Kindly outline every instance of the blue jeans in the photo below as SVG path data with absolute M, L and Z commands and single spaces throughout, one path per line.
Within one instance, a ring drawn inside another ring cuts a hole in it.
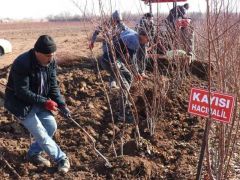
M 124 63 L 119 60 L 116 63 L 116 69 L 110 59 L 107 59 L 108 54 L 106 53 L 105 52 L 103 56 L 100 60 L 100 63 L 101 67 L 109 73 L 110 73 L 110 82 L 112 81 L 116 81 L 116 79 L 117 79 L 115 74 L 118 73 L 115 71 L 119 71 L 121 76 L 122 82 L 126 90 L 129 91 L 133 80 L 133 76 L 132 74 L 125 65 Z
M 110 74 L 110 82 L 112 81 L 116 81 L 115 70 L 114 66 L 112 64 L 111 58 L 109 52 L 104 52 L 104 53 L 100 60 L 99 59 L 100 66 Z
M 64 153 L 52 138 L 57 128 L 57 125 L 55 119 L 50 111 L 47 110 L 42 107 L 37 106 L 33 106 L 32 110 L 30 112 L 21 123 L 26 127 L 33 137 L 34 137 L 35 141 L 30 147 L 28 153 L 29 157 L 34 155 L 39 154 L 43 151 L 44 151 L 56 162 L 62 159 L 66 158 L 66 154 Z

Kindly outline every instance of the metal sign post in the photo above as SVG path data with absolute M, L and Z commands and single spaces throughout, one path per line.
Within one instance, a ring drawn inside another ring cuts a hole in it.
M 149 0 L 149 9 L 150 7 L 149 12 L 152 13 L 152 5 L 151 0 Z
M 202 142 L 202 144 L 200 154 L 198 163 L 197 170 L 196 180 L 201 180 L 202 168 L 205 154 L 206 146 L 208 141 L 209 129 L 210 131 L 211 118 L 209 118 L 206 123 L 203 137 Z

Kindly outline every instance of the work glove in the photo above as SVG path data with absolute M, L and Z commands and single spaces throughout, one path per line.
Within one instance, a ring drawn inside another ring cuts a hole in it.
M 67 118 L 71 117 L 71 113 L 67 106 L 65 105 L 63 105 L 59 107 L 59 110 L 62 115 L 66 118 Z
M 94 43 L 92 42 L 90 42 L 89 47 L 89 48 L 91 51 L 94 47 Z
M 52 100 L 48 99 L 50 100 L 47 100 L 44 104 L 44 108 L 50 111 L 56 111 L 58 106 L 57 103 Z

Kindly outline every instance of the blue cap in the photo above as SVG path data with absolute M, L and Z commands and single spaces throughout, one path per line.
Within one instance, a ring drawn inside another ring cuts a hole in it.
M 117 11 L 113 12 L 112 17 L 113 20 L 117 21 L 121 21 L 122 19 L 122 17 L 120 13 L 116 10 Z

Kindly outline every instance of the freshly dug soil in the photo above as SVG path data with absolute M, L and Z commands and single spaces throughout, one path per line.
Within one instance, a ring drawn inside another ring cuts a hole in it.
M 50 168 L 37 167 L 27 162 L 25 157 L 30 143 L 29 133 L 2 107 L 0 109 L 0 151 L 3 156 L 23 179 L 114 179 L 191 179 L 195 179 L 196 170 L 203 131 L 204 120 L 190 115 L 187 112 L 189 94 L 191 86 L 200 86 L 207 83 L 190 74 L 173 93 L 170 89 L 166 97 L 164 110 L 160 117 L 156 120 L 156 127 L 154 136 L 150 136 L 147 126 L 144 102 L 141 97 L 142 92 L 150 99 L 153 93 L 151 89 L 154 83 L 150 80 L 144 80 L 145 86 L 138 91 L 138 85 L 134 83 L 131 93 L 136 104 L 139 116 L 139 126 L 141 137 L 137 143 L 136 138 L 136 129 L 134 124 L 112 123 L 110 111 L 103 88 L 97 72 L 95 61 L 91 59 L 77 59 L 69 64 L 62 64 L 58 69 L 58 78 L 61 90 L 71 111 L 75 120 L 90 134 L 97 140 L 96 145 L 97 149 L 105 155 L 112 164 L 111 168 L 105 166 L 105 162 L 96 154 L 87 136 L 76 126 L 70 121 L 62 117 L 58 114 L 55 115 L 58 123 L 58 129 L 54 138 L 68 156 L 71 163 L 71 167 L 70 172 L 64 175 L 58 173 L 54 165 Z M 108 74 L 103 71 L 102 73 L 104 84 L 107 88 L 114 113 L 113 116 L 116 119 L 118 92 L 110 91 L 108 87 Z M 15 176 L 11 169 L 0 159 L 0 179 L 14 179 Z M 6 82 L 9 67 L 1 70 L 1 79 Z M 118 156 L 115 158 L 112 143 L 113 141 Z M 169 77 L 163 75 L 163 78 L 168 79 Z M 121 139 L 123 143 L 123 147 L 121 147 Z M 150 73 L 150 79 L 153 77 Z

